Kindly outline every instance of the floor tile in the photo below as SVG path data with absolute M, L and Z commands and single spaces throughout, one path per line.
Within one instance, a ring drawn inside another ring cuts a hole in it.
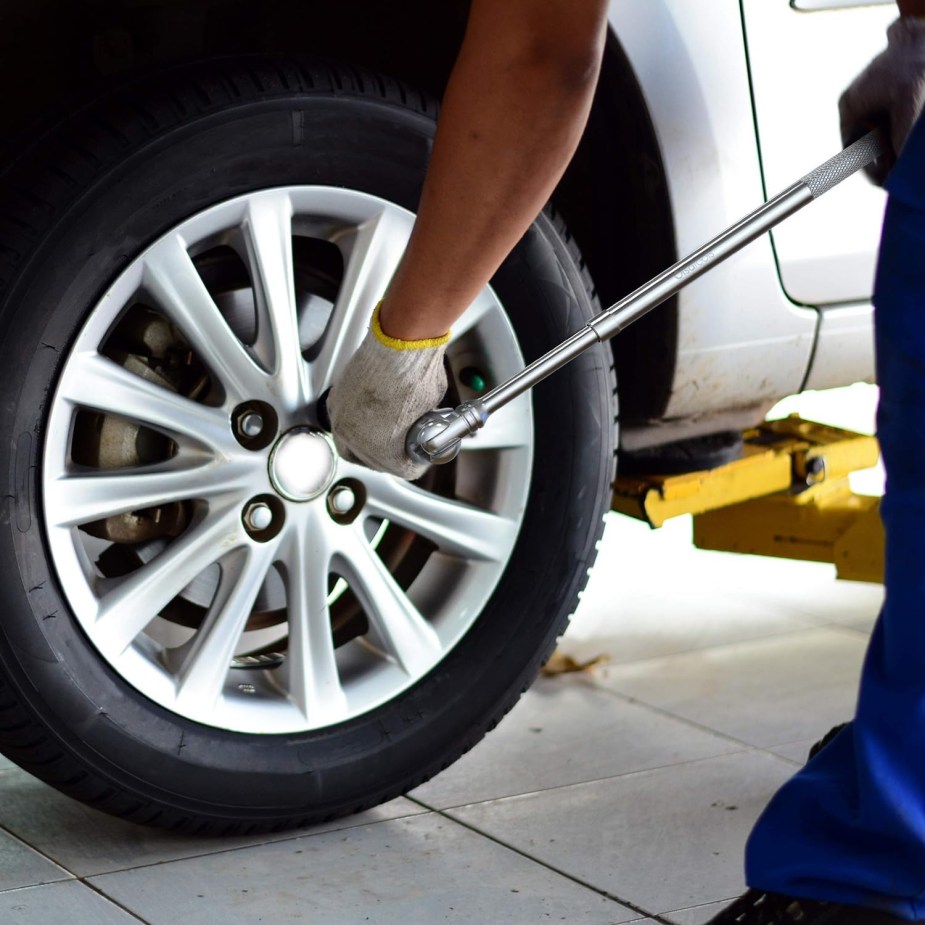
M 420 807 L 408 800 L 399 799 L 357 815 L 345 817 L 322 826 L 287 832 L 235 838 L 180 835 L 127 822 L 97 811 L 65 796 L 22 771 L 0 776 L 0 824 L 78 876 L 83 876 L 175 859 L 225 851 L 232 848 L 292 838 L 301 833 L 315 833 L 355 826 L 422 812 Z
M 141 920 L 123 910 L 90 888 L 75 881 L 13 891 L 0 894 L 0 920 L 7 925 L 50 925 L 60 923 L 71 925 L 83 925 L 88 922 L 94 925 L 137 925 Z
M 755 746 L 769 747 L 818 737 L 853 714 L 862 659 L 868 642 L 864 636 L 844 629 L 827 627 L 771 638 L 627 665 L 608 667 L 596 671 L 594 682 Z
M 738 894 L 743 888 L 742 855 L 746 835 L 767 801 L 793 770 L 792 765 L 766 753 L 752 751 L 651 771 L 450 810 L 449 814 L 541 861 L 650 914 L 689 907 Z
M 70 874 L 16 838 L 0 829 L 0 891 L 70 879 Z
M 615 664 L 802 630 L 819 622 L 819 618 L 779 600 L 773 589 L 781 584 L 780 573 L 794 566 L 809 566 L 808 575 L 826 588 L 834 584 L 834 571 L 813 563 L 792 563 L 779 560 L 700 551 L 692 546 L 690 517 L 679 518 L 654 531 L 643 523 L 610 513 L 595 567 L 569 630 L 561 642 L 561 649 L 581 660 L 604 654 Z
M 565 675 L 554 678 L 540 679 L 493 732 L 454 765 L 409 795 L 437 809 L 618 775 L 736 751 L 735 743 L 658 713 L 588 684 L 582 676 Z
M 788 760 L 792 761 L 801 766 L 806 763 L 810 749 L 822 736 L 828 730 L 820 730 L 819 734 L 813 738 L 805 739 L 801 739 L 795 742 L 774 746 L 768 749 L 768 750 L 777 755 Z
M 882 587 L 880 587 L 880 594 L 878 595 L 876 608 L 872 607 L 865 612 L 861 613 L 857 613 L 847 612 L 841 615 L 832 618 L 831 623 L 839 625 L 865 633 L 869 636 L 872 632 L 877 618 L 879 614 L 880 606 L 882 602 Z
M 92 884 L 153 925 L 172 925 L 183 920 L 202 925 L 250 925 L 262 921 L 274 924 L 311 921 L 312 925 L 349 925 L 372 922 L 378 925 L 502 923 L 580 922 L 584 925 L 612 925 L 638 919 L 638 914 L 434 813 L 223 854 L 96 877 Z
M 703 925 L 730 904 L 728 900 L 724 900 L 664 914 L 663 917 L 679 925 Z

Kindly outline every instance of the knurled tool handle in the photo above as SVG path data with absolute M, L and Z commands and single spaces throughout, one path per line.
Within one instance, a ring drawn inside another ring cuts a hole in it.
M 712 240 L 596 316 L 583 328 L 510 379 L 493 388 L 482 397 L 462 404 L 455 409 L 441 409 L 424 414 L 409 430 L 405 444 L 409 456 L 422 462 L 445 463 L 456 457 L 462 438 L 473 434 L 485 424 L 491 414 L 562 367 L 595 344 L 608 340 L 721 262 L 879 157 L 885 151 L 879 132 L 874 131 L 862 137 Z

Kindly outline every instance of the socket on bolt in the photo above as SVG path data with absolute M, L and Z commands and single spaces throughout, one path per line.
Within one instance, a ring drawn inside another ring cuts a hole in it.
M 264 428 L 264 421 L 262 416 L 258 413 L 254 411 L 249 411 L 242 415 L 238 421 L 238 431 L 244 436 L 252 438 L 259 436 Z
M 328 500 L 329 507 L 333 514 L 346 515 L 352 510 L 356 503 L 356 497 L 354 491 L 349 487 L 345 485 L 341 485 L 334 488 L 329 495 Z
M 273 512 L 267 503 L 259 502 L 249 504 L 245 510 L 244 519 L 246 526 L 250 529 L 256 532 L 260 532 L 269 528 L 273 520 Z

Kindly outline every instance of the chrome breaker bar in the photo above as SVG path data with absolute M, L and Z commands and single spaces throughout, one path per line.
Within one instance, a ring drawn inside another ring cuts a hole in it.
M 608 340 L 718 264 L 879 157 L 884 150 L 879 133 L 870 132 L 706 244 L 593 318 L 587 325 L 508 380 L 494 387 L 479 399 L 470 400 L 453 409 L 439 409 L 426 413 L 411 426 L 406 439 L 407 452 L 413 459 L 430 463 L 447 463 L 457 456 L 462 438 L 475 434 L 486 422 L 491 414 L 565 365 L 595 344 Z

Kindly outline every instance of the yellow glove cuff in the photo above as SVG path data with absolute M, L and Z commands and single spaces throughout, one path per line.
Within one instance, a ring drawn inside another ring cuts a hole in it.
M 451 332 L 448 332 L 440 337 L 417 340 L 403 340 L 389 336 L 382 330 L 379 318 L 382 301 L 376 305 L 372 318 L 371 329 L 376 339 L 387 348 L 403 351 L 417 350 L 444 346 L 449 342 Z

